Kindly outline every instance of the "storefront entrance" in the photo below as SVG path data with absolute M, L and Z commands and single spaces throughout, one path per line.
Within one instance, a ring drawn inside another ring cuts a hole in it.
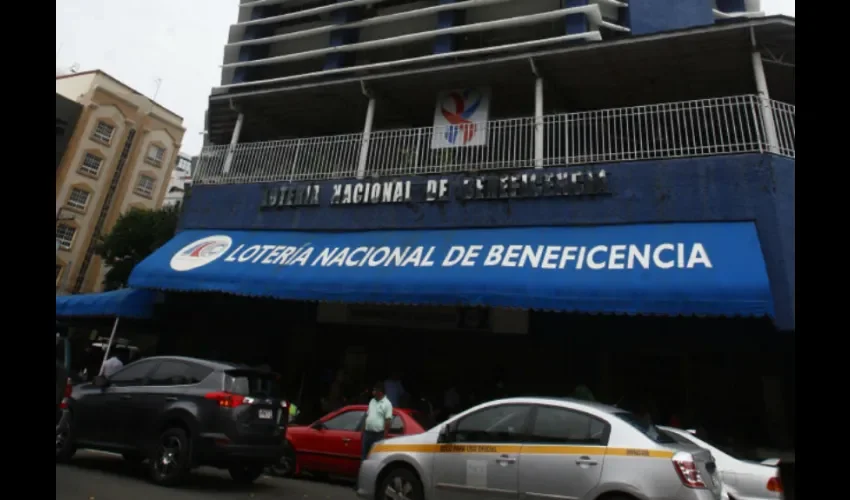
M 318 417 L 330 407 L 363 400 L 372 384 L 399 371 L 409 398 L 406 403 L 426 411 L 429 404 L 441 409 L 447 388 L 456 387 L 464 407 L 500 396 L 525 395 L 570 396 L 579 384 L 589 388 L 597 400 L 638 412 L 649 412 L 656 423 L 698 427 L 710 437 L 746 450 L 758 447 L 783 448 L 793 443 L 793 422 L 781 422 L 773 416 L 794 403 L 789 366 L 793 357 L 793 333 L 777 332 L 769 320 L 598 316 L 556 313 L 511 311 L 494 315 L 482 308 L 475 315 L 467 308 L 457 308 L 453 324 L 445 308 L 420 308 L 416 316 L 409 307 L 356 306 L 352 321 L 333 321 L 341 306 L 208 294 L 172 293 L 164 306 L 171 319 L 159 347 L 161 353 L 201 356 L 254 364 L 267 364 L 284 375 L 287 396 L 297 402 L 307 420 Z M 498 328 L 491 324 L 494 317 L 502 319 Z

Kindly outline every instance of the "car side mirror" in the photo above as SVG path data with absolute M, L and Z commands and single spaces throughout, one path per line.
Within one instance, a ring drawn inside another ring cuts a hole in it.
M 96 376 L 93 382 L 96 387 L 101 388 L 105 388 L 109 386 L 110 382 L 108 378 L 102 375 L 97 375 L 99 376 Z

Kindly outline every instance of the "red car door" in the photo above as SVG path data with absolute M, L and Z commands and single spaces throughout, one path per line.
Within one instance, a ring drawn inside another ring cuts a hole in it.
M 346 407 L 325 417 L 312 425 L 310 431 L 301 439 L 302 443 L 298 450 L 301 467 L 310 470 L 334 475 L 351 476 L 356 476 L 359 466 L 361 451 L 361 436 L 360 429 L 365 418 L 366 409 L 362 407 Z

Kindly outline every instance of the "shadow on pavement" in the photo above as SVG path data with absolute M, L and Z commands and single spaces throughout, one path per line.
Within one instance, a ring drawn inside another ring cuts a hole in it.
M 264 492 L 276 489 L 273 485 L 264 484 L 260 478 L 256 484 L 244 485 L 234 482 L 224 470 L 220 471 L 221 475 L 209 474 L 210 469 L 194 470 L 184 483 L 177 488 L 182 490 L 232 492 Z M 73 458 L 66 466 L 94 471 L 98 471 L 121 476 L 126 479 L 133 479 L 151 484 L 148 479 L 148 473 L 147 464 L 132 464 L 118 457 L 114 458 L 107 456 L 84 456 Z

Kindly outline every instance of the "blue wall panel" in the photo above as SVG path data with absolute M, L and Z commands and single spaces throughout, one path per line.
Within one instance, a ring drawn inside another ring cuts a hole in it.
M 572 14 L 564 17 L 565 25 L 565 34 L 577 34 L 587 32 L 589 29 L 588 19 L 586 14 Z M 578 7 L 583 6 L 588 4 L 588 0 L 562 0 L 562 8 Z
M 437 13 L 437 29 L 443 29 L 463 24 L 464 11 L 458 10 L 450 10 Z M 441 35 L 434 41 L 433 50 L 434 54 L 446 53 L 456 50 L 456 35 Z M 455 3 L 456 0 L 439 0 L 438 4 L 441 5 Z
M 359 40 L 359 29 L 355 29 L 334 30 L 330 35 L 329 46 L 333 47 L 355 43 Z M 330 16 L 333 24 L 341 24 L 353 22 L 359 20 L 360 16 L 360 9 L 357 7 L 349 7 L 330 12 Z M 326 70 L 340 68 L 349 64 L 354 54 L 350 53 L 333 53 L 326 56 L 324 68 Z M 346 0 L 337 0 L 338 3 Z
M 241 47 L 239 50 L 238 60 L 242 62 L 267 58 L 269 56 L 270 44 L 263 44 L 261 45 L 250 45 Z M 254 25 L 247 26 L 242 40 L 251 40 L 273 36 L 277 25 L 273 23 L 268 24 Z M 274 16 L 280 14 L 280 7 L 276 5 L 274 6 L 261 6 L 253 8 L 251 12 L 251 20 L 261 19 Z M 233 83 L 240 83 L 252 80 L 252 73 L 257 69 L 254 67 L 238 67 L 234 72 Z
M 714 24 L 714 19 L 712 11 L 713 5 L 712 0 L 636 0 L 628 2 L 628 11 L 629 26 L 633 35 L 640 35 Z
M 746 10 L 745 5 L 745 0 L 717 0 L 717 7 L 720 11 L 729 13 L 736 12 L 743 12 Z
M 794 326 L 794 242 L 795 226 L 794 187 L 795 161 L 770 155 L 748 154 L 713 157 L 609 164 L 603 166 L 608 172 L 612 196 L 593 198 L 558 198 L 497 201 L 448 202 L 441 204 L 423 204 L 327 206 L 332 182 L 323 184 L 323 206 L 264 211 L 259 210 L 264 186 L 260 184 L 194 186 L 184 205 L 181 228 L 249 229 L 350 230 L 555 225 L 591 225 L 671 222 L 755 220 L 759 231 L 772 288 L 778 324 L 787 329 Z

